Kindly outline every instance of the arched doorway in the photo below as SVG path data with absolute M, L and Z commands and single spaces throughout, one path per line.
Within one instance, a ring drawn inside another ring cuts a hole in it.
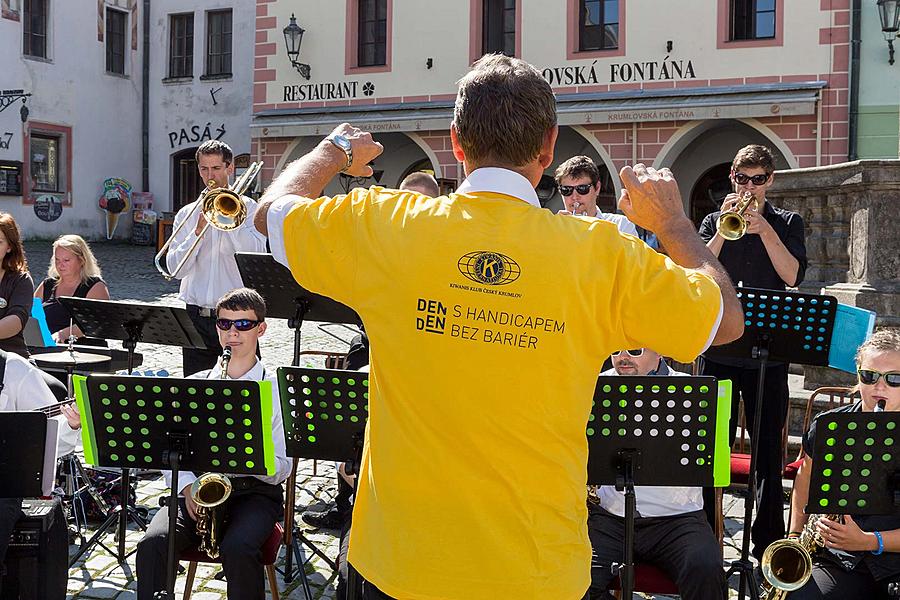
M 190 203 L 197 199 L 204 186 L 200 178 L 195 156 L 196 152 L 196 147 L 182 150 L 172 155 L 173 167 L 172 171 L 173 177 L 172 211 L 176 212 L 185 205 Z
M 694 224 L 698 227 L 706 215 L 719 210 L 725 197 L 734 190 L 729 177 L 731 165 L 730 163 L 723 163 L 714 166 L 701 175 L 694 186 L 690 198 L 690 217 Z
M 553 175 L 560 164 L 573 157 L 582 155 L 591 158 L 597 166 L 600 173 L 601 190 L 597 200 L 598 205 L 603 212 L 616 212 L 617 202 L 615 187 L 612 177 L 603 159 L 586 138 L 568 126 L 559 126 L 559 133 L 554 151 L 554 162 L 545 170 L 544 177 L 551 180 L 543 179 L 538 187 L 539 196 L 542 206 L 555 212 L 563 208 L 563 202 L 556 189 Z M 552 190 L 546 187 L 551 181 L 553 185 Z

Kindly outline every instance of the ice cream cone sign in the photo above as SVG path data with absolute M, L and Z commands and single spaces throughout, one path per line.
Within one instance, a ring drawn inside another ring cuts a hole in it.
M 130 183 L 123 179 L 117 178 L 109 178 L 104 181 L 103 186 L 103 193 L 99 200 L 99 206 L 105 215 L 106 229 L 106 236 L 108 240 L 112 239 L 121 214 L 129 209 L 132 191 L 132 187 Z

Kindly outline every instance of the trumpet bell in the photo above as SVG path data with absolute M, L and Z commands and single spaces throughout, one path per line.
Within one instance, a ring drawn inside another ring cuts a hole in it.
M 728 212 L 721 215 L 717 221 L 717 229 L 720 235 L 727 240 L 732 241 L 739 239 L 746 233 L 747 227 L 747 222 L 741 215 L 735 212 Z

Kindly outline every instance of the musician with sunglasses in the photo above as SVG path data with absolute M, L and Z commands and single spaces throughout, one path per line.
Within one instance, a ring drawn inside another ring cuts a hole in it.
M 638 236 L 637 228 L 626 216 L 613 213 L 605 213 L 600 210 L 597 201 L 601 188 L 599 169 L 591 158 L 586 156 L 575 156 L 565 161 L 558 166 L 555 172 L 555 179 L 565 207 L 557 214 L 594 217 L 614 223 L 620 232 Z
M 699 234 L 724 267 L 734 283 L 749 287 L 783 291 L 788 287 L 797 287 L 803 281 L 807 265 L 804 225 L 800 214 L 772 206 L 766 198 L 766 192 L 773 185 L 775 162 L 771 150 L 761 145 L 750 145 L 741 149 L 734 158 L 730 177 L 736 193 L 727 196 L 720 211 L 707 215 L 700 226 Z M 757 510 L 752 527 L 753 555 L 759 560 L 768 544 L 782 537 L 785 527 L 783 512 L 782 475 L 783 468 L 782 433 L 789 403 L 788 364 L 768 362 L 762 395 L 763 403 L 760 425 L 759 454 L 756 462 Z M 706 355 L 703 374 L 732 381 L 731 442 L 735 439 L 740 416 L 738 411 L 739 397 L 743 398 L 745 421 L 752 433 L 754 409 L 757 399 L 758 363 L 749 359 L 733 359 Z M 751 203 L 745 215 L 748 226 L 746 234 L 734 241 L 727 241 L 717 231 L 716 223 L 722 212 L 732 209 L 744 192 L 750 192 L 757 204 Z M 706 491 L 707 506 L 711 506 L 711 491 Z
M 723 600 L 727 589 L 722 564 L 719 544 L 703 510 L 702 490 L 698 487 L 676 487 L 636 486 L 635 560 L 653 564 L 666 573 L 677 585 L 680 596 L 686 600 Z M 590 600 L 611 599 L 612 595 L 606 590 L 614 577 L 611 566 L 622 561 L 624 533 L 625 495 L 613 486 L 588 486 L 588 531 L 592 548 Z M 600 376 L 684 376 L 688 374 L 672 370 L 658 352 L 646 348 L 617 351 L 611 355 L 613 368 L 603 372 Z
M 39 410 L 58 403 L 56 398 L 46 383 L 41 371 L 19 355 L 0 349 L 0 361 L 5 363 L 4 368 L 0 369 L 0 412 Z M 22 515 L 21 508 L 23 498 L 0 498 L 0 596 L 2 596 L 2 583 L 5 572 L 4 562 L 11 533 L 16 523 Z M 60 434 L 64 429 L 75 430 L 80 428 L 80 416 L 73 406 L 66 405 L 60 407 L 60 413 L 64 418 L 65 423 L 60 423 Z
M 817 552 L 813 557 L 812 577 L 802 588 L 789 594 L 791 600 L 824 600 L 885 599 L 889 598 L 888 585 L 900 583 L 900 514 L 888 515 L 846 515 L 843 524 L 823 517 L 816 526 L 825 543 L 825 550 Z M 859 347 L 856 358 L 860 401 L 817 415 L 803 439 L 804 460 L 796 476 L 792 498 L 792 513 L 789 537 L 798 537 L 808 521 L 807 506 L 811 476 L 814 468 L 814 449 L 818 419 L 823 414 L 854 412 L 871 412 L 877 410 L 900 412 L 900 332 L 881 329 Z
M 257 341 L 265 332 L 266 303 L 255 290 L 240 288 L 225 294 L 216 305 L 216 326 L 221 347 L 230 347 L 232 353 L 227 368 L 227 378 L 272 382 L 272 425 L 276 473 L 271 476 L 243 476 L 229 475 L 233 488 L 231 496 L 221 507 L 224 512 L 224 531 L 220 539 L 219 550 L 227 585 L 227 597 L 262 600 L 265 596 L 264 567 L 259 561 L 260 548 L 271 533 L 274 525 L 283 516 L 283 501 L 281 484 L 289 475 L 291 463 L 286 454 L 283 422 L 276 374 L 264 367 L 256 355 Z M 167 571 L 168 510 L 158 510 L 137 549 L 138 600 L 152 600 L 156 591 L 165 590 Z M 198 476 L 188 471 L 181 471 L 177 482 L 171 482 L 171 472 L 163 471 L 167 485 L 177 485 L 180 492 L 178 521 L 176 527 L 176 553 L 200 542 L 196 532 L 197 505 L 191 499 L 190 488 Z M 210 370 L 196 374 L 193 378 L 222 379 L 220 364 Z

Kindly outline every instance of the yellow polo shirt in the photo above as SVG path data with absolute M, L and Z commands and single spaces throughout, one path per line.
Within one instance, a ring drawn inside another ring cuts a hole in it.
M 300 285 L 353 307 L 362 317 L 371 342 L 370 413 L 348 558 L 364 577 L 388 595 L 403 600 L 580 599 L 589 585 L 591 550 L 586 527 L 586 427 L 597 375 L 604 359 L 614 350 L 647 346 L 686 363 L 703 351 L 720 314 L 721 295 L 710 278 L 681 268 L 634 237 L 620 234 L 614 224 L 594 219 L 557 216 L 511 196 L 489 191 L 436 198 L 376 188 L 354 190 L 350 195 L 294 203 L 272 249 L 286 261 Z

